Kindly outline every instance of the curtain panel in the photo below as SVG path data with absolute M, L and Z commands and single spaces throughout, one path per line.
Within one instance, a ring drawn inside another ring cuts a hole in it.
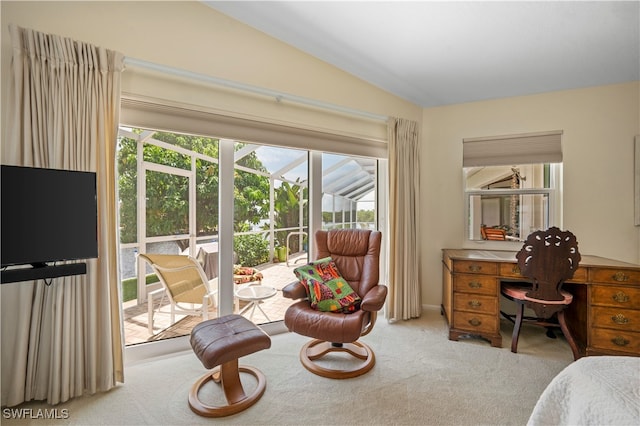
M 420 317 L 421 313 L 421 294 L 419 278 L 419 256 L 418 243 L 419 227 L 420 151 L 418 122 L 397 118 L 392 118 L 389 123 L 389 262 L 389 292 L 385 316 L 389 321 L 404 320 Z
M 2 285 L 2 406 L 14 406 L 28 400 L 46 400 L 51 404 L 57 404 L 77 396 L 109 390 L 123 380 L 123 337 L 118 279 L 115 154 L 119 119 L 120 80 L 124 56 L 117 52 L 66 38 L 10 26 L 13 51 L 8 109 L 7 133 L 2 149 L 3 163 L 17 165 L 96 172 L 97 188 L 99 258 L 87 261 L 87 275 L 56 278 L 47 283 L 42 280 Z M 52 205 L 50 209 L 72 209 L 74 206 Z

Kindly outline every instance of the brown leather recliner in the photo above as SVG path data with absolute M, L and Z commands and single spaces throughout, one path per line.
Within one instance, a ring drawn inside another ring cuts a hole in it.
M 320 230 L 315 233 L 316 259 L 331 257 L 335 262 L 342 276 L 362 299 L 359 310 L 351 313 L 324 312 L 313 309 L 308 299 L 305 287 L 298 281 L 290 284 L 283 289 L 284 296 L 293 299 L 301 299 L 291 305 L 286 311 L 284 321 L 289 330 L 314 339 L 303 346 L 300 355 L 301 362 L 308 370 L 323 377 L 334 378 L 349 378 L 361 375 L 369 371 L 375 365 L 375 356 L 370 347 L 358 341 L 359 337 L 368 334 L 375 324 L 377 313 L 384 305 L 387 293 L 387 286 L 379 284 L 379 263 L 381 239 L 381 233 L 377 231 L 350 229 L 324 231 Z M 331 352 L 345 352 L 362 361 L 355 366 L 337 369 L 319 365 L 314 361 Z

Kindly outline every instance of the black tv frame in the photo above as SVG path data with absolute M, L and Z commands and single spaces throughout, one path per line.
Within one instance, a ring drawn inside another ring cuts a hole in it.
M 81 222 L 90 225 L 95 224 L 95 247 L 84 245 L 85 249 L 79 251 L 67 249 L 55 254 L 49 250 L 42 251 L 28 259 L 20 256 L 14 256 L 2 259 L 2 268 L 0 272 L 0 284 L 86 274 L 87 265 L 84 259 L 97 257 L 97 199 L 95 199 L 95 221 Z M 44 189 L 51 180 L 64 185 L 61 192 L 54 190 L 40 190 L 41 197 L 34 200 L 47 200 L 48 194 L 67 194 L 74 193 L 64 190 L 76 188 L 75 184 L 70 186 L 65 186 L 75 181 L 80 182 L 81 194 L 85 194 L 83 199 L 87 200 L 87 195 L 97 197 L 96 187 L 96 173 L 79 171 L 41 168 L 35 167 L 2 165 L 3 193 L 3 202 L 25 199 L 17 192 L 34 188 L 40 188 L 42 181 Z M 29 217 L 28 213 L 24 216 L 15 211 L 6 219 L 11 221 L 13 217 Z M 91 182 L 93 178 L 93 194 L 87 192 L 87 183 Z M 18 187 L 14 192 L 13 181 L 17 177 L 25 180 L 18 179 Z M 20 205 L 31 207 L 30 201 L 26 201 Z M 43 201 L 34 201 L 35 205 L 39 207 Z M 68 195 L 62 195 L 62 199 L 69 201 Z M 71 261 L 74 263 L 56 264 L 63 261 Z M 73 176 L 77 173 L 81 180 Z M 84 203 L 89 209 L 93 210 L 88 204 Z M 3 235 L 3 247 L 6 242 Z M 12 178 L 5 181 L 6 176 Z M 7 189 L 5 185 L 13 185 Z M 86 254 L 86 258 L 79 256 Z M 11 197 L 5 200 L 5 196 Z M 84 244 L 88 243 L 85 238 Z

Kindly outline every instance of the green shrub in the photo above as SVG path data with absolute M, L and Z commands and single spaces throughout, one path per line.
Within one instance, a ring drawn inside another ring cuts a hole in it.
M 245 266 L 254 266 L 269 262 L 269 242 L 259 234 L 251 234 L 249 235 L 239 235 L 234 238 L 234 250 L 238 257 L 238 264 Z

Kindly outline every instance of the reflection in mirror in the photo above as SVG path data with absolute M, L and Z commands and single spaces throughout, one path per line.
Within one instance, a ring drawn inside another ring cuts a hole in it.
M 537 230 L 548 228 L 548 194 L 529 194 L 525 195 L 471 195 L 470 200 L 470 240 L 501 240 L 522 241 L 531 233 Z
M 544 164 L 533 164 L 531 165 L 464 168 L 468 207 L 468 236 L 470 240 L 515 241 L 523 241 L 530 233 L 540 229 L 548 229 L 550 203 L 549 166 Z

